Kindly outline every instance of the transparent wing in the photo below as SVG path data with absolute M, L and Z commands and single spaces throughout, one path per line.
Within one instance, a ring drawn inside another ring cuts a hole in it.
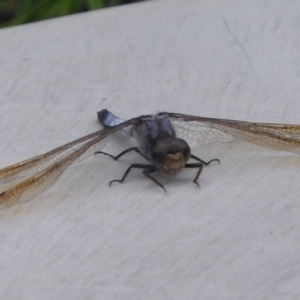
M 25 176 L 36 173 L 46 168 L 51 165 L 56 161 L 64 157 L 73 152 L 78 148 L 94 138 L 101 134 L 101 130 L 91 134 L 59 147 L 52 150 L 44 154 L 36 156 L 27 160 L 12 165 L 2 169 L 0 169 L 0 181 L 6 181 L 14 179 L 18 177 Z M 105 143 L 103 140 L 102 144 L 104 145 Z M 103 145 L 99 145 L 100 148 Z
M 83 145 L 94 138 L 102 134 L 105 131 L 102 129 L 61 146 L 54 149 L 46 153 L 42 154 L 21 162 L 11 165 L 0 170 L 0 182 L 4 182 L 18 178 L 24 176 L 33 175 L 51 165 L 56 161 L 68 155 L 78 149 Z M 104 139 L 106 140 L 102 140 L 88 149 L 84 154 L 78 157 L 74 162 L 77 162 L 86 158 L 93 154 L 95 151 L 99 150 L 105 146 L 107 142 L 108 138 Z M 124 138 L 124 136 L 129 137 L 125 127 L 130 127 L 129 121 L 130 123 L 134 119 L 124 122 L 120 128 L 117 126 L 106 130 L 110 131 L 110 136 L 118 134 L 117 135 Z M 118 129 L 112 131 L 113 128 Z M 119 130 L 124 129 L 126 130 Z
M 300 125 L 273 124 L 265 123 L 254 123 L 241 121 L 218 119 L 186 115 L 174 113 L 169 113 L 168 115 L 176 127 L 179 138 L 180 137 L 187 140 L 187 142 L 193 141 L 200 145 L 215 143 L 229 142 L 237 140 L 243 140 L 269 148 L 277 150 L 293 152 L 293 153 L 300 154 Z
M 11 166 L 5 168 L 0 170 L 2 178 L 10 178 L 13 176 L 17 176 L 21 173 L 32 172 L 38 170 L 36 174 L 24 180 L 0 194 L 0 209 L 4 209 L 18 203 L 27 201 L 42 193 L 51 187 L 65 170 L 69 166 L 73 163 L 95 152 L 95 147 L 99 148 L 99 143 L 105 143 L 104 139 L 123 128 L 133 124 L 133 123 L 137 118 L 125 122 L 115 127 L 108 129 L 104 129 L 83 137 L 79 139 L 50 151 L 44 154 Z

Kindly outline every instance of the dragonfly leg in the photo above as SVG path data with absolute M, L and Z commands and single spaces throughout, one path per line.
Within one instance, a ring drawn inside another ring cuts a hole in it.
M 215 161 L 219 162 L 220 165 L 220 160 L 218 159 L 213 159 L 207 162 L 204 161 L 196 156 L 192 154 L 191 155 L 190 157 L 198 161 L 202 164 L 207 166 L 208 165 L 212 162 Z
M 193 181 L 196 185 L 200 188 L 198 181 L 198 179 L 201 173 L 203 168 L 203 164 L 201 163 L 190 163 L 192 164 L 187 164 L 186 163 L 185 168 L 198 168 L 198 171 Z
M 153 181 L 155 183 L 161 187 L 166 193 L 167 191 L 162 183 L 161 183 L 156 179 L 149 174 L 156 171 L 158 171 L 158 169 L 154 168 L 155 169 L 150 170 L 152 169 L 145 169 L 143 172 L 143 174 Z
M 120 180 L 113 180 L 109 182 L 109 187 L 113 182 L 117 182 L 121 183 L 124 182 L 124 181 L 132 168 L 135 168 L 144 169 L 143 174 L 149 178 L 161 187 L 166 191 L 163 185 L 149 174 L 153 172 L 158 170 L 155 166 L 151 165 L 141 164 L 132 164 L 126 171 L 123 176 Z
M 122 152 L 116 156 L 114 156 L 108 153 L 100 151 L 97 151 L 93 154 L 103 154 L 111 157 L 115 160 L 117 160 L 122 156 L 131 151 L 134 151 L 141 155 L 141 156 L 147 160 L 148 160 L 141 152 L 138 147 L 134 147 L 127 149 Z

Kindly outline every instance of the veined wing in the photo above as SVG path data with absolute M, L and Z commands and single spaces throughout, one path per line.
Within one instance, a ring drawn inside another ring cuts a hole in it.
M 46 168 L 60 159 L 73 152 L 75 148 L 78 148 L 94 138 L 101 134 L 102 130 L 93 133 L 85 136 L 74 141 L 61 146 L 50 151 L 46 153 L 42 154 L 21 162 L 11 165 L 0 170 L 0 181 L 6 181 L 31 174 L 34 174 Z
M 192 140 L 201 145 L 220 142 L 228 142 L 236 140 L 243 140 L 269 148 L 277 150 L 293 152 L 293 153 L 300 154 L 300 125 L 275 124 L 267 123 L 253 123 L 249 122 L 223 119 L 209 118 L 173 113 L 167 113 L 175 125 L 179 136 L 187 140 L 187 141 Z
M 56 148 L 48 152 L 31 158 L 4 168 L 0 169 L 0 182 L 8 181 L 19 177 L 36 174 L 38 172 L 53 164 L 56 161 L 64 157 L 73 152 L 89 141 L 103 133 L 105 131 L 102 129 L 100 130 L 82 137 L 66 144 Z M 80 156 L 76 161 L 81 160 L 93 154 L 97 150 L 101 149 L 106 143 L 106 141 L 102 140 L 94 146 L 94 147 L 89 149 L 85 154 Z M 131 119 L 130 121 L 124 122 L 120 128 L 116 126 L 117 131 L 116 129 L 113 133 L 130 125 L 134 120 L 135 119 Z M 106 129 L 109 131 L 112 129 Z
M 110 135 L 132 124 L 140 118 L 136 118 L 127 121 L 115 127 L 108 129 L 104 129 L 88 135 L 62 146 L 52 150 L 44 154 L 11 166 L 5 168 L 0 170 L 1 178 L 10 178 L 26 171 L 32 170 L 32 168 L 41 169 L 34 175 L 24 180 L 0 194 L 0 209 L 4 209 L 18 203 L 27 201 L 42 193 L 51 187 L 65 170 L 68 166 L 88 153 L 91 154 L 95 152 L 93 146 L 97 145 Z

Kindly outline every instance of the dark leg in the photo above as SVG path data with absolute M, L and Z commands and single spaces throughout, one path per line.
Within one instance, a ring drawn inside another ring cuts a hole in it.
M 150 175 L 150 173 L 151 173 L 158 170 L 155 166 L 151 165 L 141 164 L 132 164 L 126 171 L 123 176 L 120 180 L 113 180 L 109 182 L 109 186 L 114 182 L 118 182 L 122 183 L 125 179 L 132 168 L 137 168 L 144 169 L 143 174 L 157 184 L 166 191 L 163 185 L 157 180 Z
M 108 153 L 100 151 L 97 151 L 93 154 L 103 154 L 111 157 L 115 160 L 117 160 L 122 156 L 127 153 L 131 151 L 134 151 L 141 155 L 141 156 L 147 160 L 148 160 L 140 151 L 138 147 L 133 147 L 128 149 L 127 149 L 122 152 L 116 156 L 114 156 Z
M 198 171 L 193 181 L 196 185 L 197 184 L 198 187 L 200 188 L 198 181 L 197 181 L 201 173 L 203 168 L 203 164 L 201 163 L 194 163 L 192 164 L 187 164 L 186 163 L 185 168 L 198 168 Z
M 190 157 L 198 161 L 204 165 L 206 165 L 206 166 L 210 164 L 211 162 L 215 161 L 219 162 L 220 165 L 220 160 L 218 159 L 213 159 L 208 162 L 206 162 L 197 157 L 192 154 L 191 155 Z
M 161 187 L 166 193 L 167 191 L 162 183 L 161 183 L 156 179 L 149 174 L 151 173 L 158 170 L 159 169 L 152 169 L 154 170 L 149 169 L 148 170 L 144 170 L 143 173 L 146 176 L 150 179 L 155 183 Z

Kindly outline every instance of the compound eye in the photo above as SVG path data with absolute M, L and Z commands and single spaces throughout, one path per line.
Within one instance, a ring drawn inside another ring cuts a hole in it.
M 155 144 L 152 149 L 152 157 L 155 164 L 156 162 L 156 165 L 160 165 L 164 162 L 165 158 L 168 153 L 170 146 L 170 145 L 169 141 L 165 140 L 158 140 Z

